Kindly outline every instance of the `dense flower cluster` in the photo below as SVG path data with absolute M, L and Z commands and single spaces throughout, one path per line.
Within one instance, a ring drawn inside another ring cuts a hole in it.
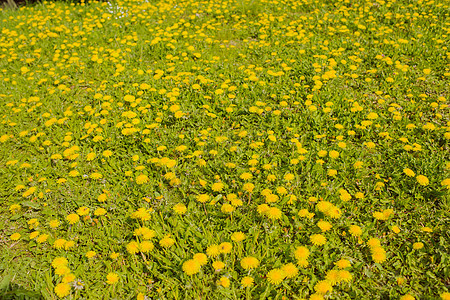
M 363 299 L 368 297 L 401 299 L 450 298 L 448 290 L 448 242 L 449 148 L 450 130 L 448 82 L 450 78 L 449 4 L 441 1 L 366 0 L 168 1 L 119 0 L 112 2 L 82 0 L 77 3 L 48 1 L 16 10 L 0 10 L 0 154 L 1 160 L 0 259 L 16 284 L 42 292 L 43 298 L 98 299 L 263 299 Z

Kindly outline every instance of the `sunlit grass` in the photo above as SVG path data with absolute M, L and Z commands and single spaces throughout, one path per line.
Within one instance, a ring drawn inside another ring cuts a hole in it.
M 0 11 L 0 298 L 27 293 L 47 299 L 333 299 L 450 299 L 448 273 L 450 160 L 448 142 L 450 138 L 449 101 L 449 4 L 438 1 L 190 1 L 132 1 L 108 2 L 49 2 Z

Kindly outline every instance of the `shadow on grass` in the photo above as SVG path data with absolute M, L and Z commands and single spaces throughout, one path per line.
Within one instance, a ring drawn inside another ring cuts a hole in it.
M 0 287 L 0 299 L 3 300 L 37 300 L 44 299 L 44 298 L 40 293 L 32 291 L 27 290 L 20 286 L 16 284 L 10 283 L 3 287 Z
M 31 6 L 33 5 L 42 3 L 43 0 L 0 0 L 0 9 L 10 9 L 14 10 L 19 8 L 23 6 Z M 58 1 L 53 0 L 48 2 L 56 2 L 75 3 L 81 3 L 81 0 L 56 0 Z M 107 1 L 105 0 L 98 0 L 101 1 Z M 87 0 L 86 3 L 88 2 Z
M 33 4 L 40 2 L 37 0 L 0 0 L 0 8 L 5 9 L 12 9 L 12 10 L 20 8 L 21 6 Z

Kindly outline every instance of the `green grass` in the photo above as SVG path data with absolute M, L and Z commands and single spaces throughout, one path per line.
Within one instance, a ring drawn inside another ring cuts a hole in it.
M 0 12 L 0 299 L 145 299 L 413 299 L 449 299 L 449 179 L 450 161 L 449 76 L 449 5 L 443 1 L 201 1 L 126 1 L 110 2 L 45 2 Z M 154 230 L 153 249 L 146 251 L 143 236 L 134 234 L 139 226 Z M 254 256 L 260 264 L 247 270 L 243 257 Z M 306 263 L 295 250 L 304 245 L 310 253 Z M 313 243 L 316 233 L 326 238 L 325 244 Z M 241 242 L 232 237 L 237 231 L 246 234 Z M 242 283 L 246 276 L 255 280 L 249 287 Z M 146 209 L 149 217 L 135 214 L 140 209 Z M 204 265 L 199 257 L 198 252 L 208 255 Z M 222 250 L 215 254 L 213 245 L 222 245 Z M 163 247 L 169 236 L 175 244 Z M 64 256 L 67 265 L 53 260 Z M 204 204 L 197 195 L 210 196 Z M 118 275 L 117 283 L 110 281 L 112 273 Z M 244 172 L 253 175 L 248 180 L 241 177 Z M 58 220 L 60 225 L 51 227 L 52 220 Z M 212 186 L 220 182 L 224 187 L 217 189 Z M 133 241 L 140 245 L 134 254 Z

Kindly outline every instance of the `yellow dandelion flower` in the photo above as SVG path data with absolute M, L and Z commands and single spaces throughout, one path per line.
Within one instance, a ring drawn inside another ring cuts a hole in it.
M 71 272 L 68 266 L 64 265 L 62 265 L 55 269 L 55 274 L 61 276 L 63 276 L 70 273 Z
M 207 248 L 206 252 L 208 256 L 215 257 L 219 255 L 221 250 L 219 246 L 215 244 L 212 245 L 211 245 Z
M 414 177 L 415 175 L 414 171 L 408 168 L 404 168 L 406 169 L 403 169 L 403 171 L 406 175 L 410 177 Z
M 279 196 L 275 194 L 270 194 L 272 193 L 265 195 L 266 199 L 266 202 L 271 203 L 277 202 L 279 200 Z
M 281 218 L 282 214 L 281 210 L 275 207 L 270 207 L 265 213 L 269 219 L 271 219 L 276 220 Z
M 224 203 L 221 208 L 221 211 L 224 213 L 231 213 L 235 210 L 234 206 L 228 203 Z
M 374 218 L 378 220 L 385 220 L 385 217 L 383 213 L 381 212 L 374 212 L 373 215 Z
M 225 267 L 225 264 L 223 262 L 219 261 L 214 261 L 212 265 L 215 271 L 217 272 L 221 270 Z
M 324 245 L 327 241 L 326 237 L 320 234 L 314 234 L 310 236 L 310 241 L 314 244 L 312 245 L 320 246 Z
M 229 287 L 230 283 L 230 279 L 227 277 L 223 276 L 218 280 L 217 284 L 225 288 Z
M 104 150 L 106 151 L 103 151 L 102 155 L 107 158 L 113 155 L 113 152 L 109 150 Z
M 447 178 L 441 181 L 441 185 L 447 188 L 448 189 L 450 189 L 450 178 Z
M 206 264 L 208 260 L 207 255 L 206 255 L 203 253 L 198 253 L 193 256 L 193 260 L 194 260 L 200 264 L 200 266 L 202 266 Z
M 45 242 L 45 240 L 46 242 L 49 236 L 48 234 L 43 234 L 39 236 L 36 240 L 37 243 L 41 244 Z
M 106 283 L 112 285 L 112 284 L 116 284 L 119 280 L 119 275 L 115 273 L 108 273 L 106 277 Z
M 337 170 L 333 169 L 329 169 L 327 172 L 327 175 L 333 177 L 337 175 Z M 342 199 L 342 196 L 341 197 Z
M 296 276 L 297 276 L 299 270 L 298 269 L 294 264 L 290 263 L 287 264 L 281 267 L 281 269 L 285 274 L 286 278 L 292 278 Z
M 333 150 L 329 152 L 329 156 L 334 159 L 338 158 L 339 156 L 339 152 L 334 150 Z
M 213 191 L 218 192 L 222 191 L 223 187 L 224 189 L 224 184 L 221 182 L 217 182 L 213 184 L 212 185 L 211 187 Z
M 381 243 L 379 239 L 375 238 L 371 238 L 367 243 L 369 246 L 369 247 L 373 248 L 382 246 L 381 245 Z
M 301 209 L 300 211 L 299 209 L 298 215 L 301 217 L 307 217 L 309 213 L 310 212 L 306 209 Z
M 331 223 L 330 223 L 326 221 L 320 220 L 319 222 L 318 220 L 317 226 L 322 230 L 320 231 L 325 232 L 331 229 L 332 227 Z
M 259 214 L 264 214 L 271 208 L 266 204 L 260 204 L 262 205 L 258 205 L 257 210 Z
M 62 249 L 66 243 L 67 241 L 64 239 L 58 239 L 53 243 L 53 247 L 57 249 Z
M 300 267 L 304 268 L 308 267 L 309 263 L 307 259 L 299 259 L 298 261 L 297 259 L 297 263 Z
M 183 263 L 182 268 L 182 269 L 186 274 L 190 276 L 195 274 L 199 272 L 201 267 L 199 263 L 196 261 L 192 259 Z
M 399 227 L 395 225 L 391 227 L 391 230 L 395 233 L 397 234 L 401 231 Z
M 59 227 L 60 223 L 59 220 L 51 220 L 49 223 L 50 228 L 55 228 Z
M 10 212 L 14 214 L 14 213 L 18 212 L 21 208 L 21 205 L 17 204 L 14 204 L 9 207 Z
M 207 194 L 201 194 L 197 196 L 197 201 L 202 202 L 200 203 L 204 203 L 207 202 L 210 198 L 211 197 Z
M 429 232 L 429 233 L 434 231 L 429 227 L 423 227 L 422 226 L 421 231 L 425 232 Z
M 95 179 L 99 179 L 103 178 L 103 175 L 101 173 L 95 172 L 91 174 L 90 177 L 90 178 Z
M 332 203 L 331 203 L 327 201 L 319 201 L 316 206 L 316 207 L 320 212 L 325 213 L 330 210 L 333 206 Z
M 345 259 L 340 259 L 339 261 L 335 262 L 335 264 L 338 268 L 343 269 L 350 267 L 351 265 L 350 261 Z
M 69 214 L 66 218 L 66 219 L 71 225 L 76 223 L 78 222 L 80 218 L 79 219 L 79 215 L 75 214 Z
M 68 260 L 64 257 L 57 257 L 53 259 L 52 264 L 51 262 L 52 267 L 57 268 L 61 267 L 62 266 L 67 266 L 68 264 Z
M 246 256 L 248 257 L 244 257 L 240 262 L 241 267 L 246 270 L 250 269 L 254 269 L 258 267 L 260 263 L 258 259 L 254 257 L 250 256 Z
M 185 204 L 179 203 L 175 205 L 174 204 L 173 209 L 175 212 L 176 213 L 181 215 L 186 213 L 187 209 L 188 208 L 184 205 Z
M 421 185 L 423 186 L 427 186 L 429 184 L 429 180 L 426 176 L 422 175 L 418 175 L 416 178 L 417 182 Z
M 332 290 L 333 289 L 331 284 L 326 280 L 321 280 L 323 281 L 319 281 L 314 287 L 314 290 L 319 294 L 323 295 L 327 293 L 327 292 L 331 292 Z
M 133 213 L 132 213 L 131 217 L 134 218 L 139 219 L 143 221 L 147 221 L 150 220 L 150 210 L 148 209 L 143 208 L 139 208 L 138 210 Z
M 126 249 L 128 253 L 133 254 L 137 253 L 138 251 L 139 253 L 139 243 L 135 242 L 137 241 L 133 241 L 131 242 L 126 245 Z
M 351 195 L 344 189 L 340 189 L 339 191 L 340 195 L 340 199 L 345 202 L 347 202 L 347 201 L 351 200 Z
M 236 242 L 240 242 L 244 240 L 246 237 L 246 235 L 242 232 L 234 232 L 231 236 L 231 240 Z
M 334 270 L 329 270 L 326 274 L 326 280 L 333 286 L 339 283 L 340 281 L 339 270 L 336 270 L 332 269 Z
M 87 161 L 91 161 L 95 159 L 96 155 L 96 154 L 95 152 L 91 152 L 87 154 L 86 159 Z
M 309 299 L 310 300 L 324 300 L 323 296 L 321 294 L 315 293 L 311 295 Z
M 254 279 L 253 278 L 249 276 L 246 276 L 242 278 L 241 283 L 241 284 L 243 288 L 247 288 L 253 286 L 254 282 Z
M 103 208 L 98 208 L 94 211 L 94 215 L 97 216 L 102 216 L 106 214 L 108 212 Z
M 64 276 L 62 280 L 63 283 L 69 283 L 75 281 L 76 278 L 74 274 L 70 273 L 69 273 L 65 275 Z
M 266 276 L 269 282 L 269 283 L 278 285 L 279 284 L 284 280 L 286 276 L 283 270 L 278 268 L 277 268 L 268 272 Z
M 340 217 L 342 213 L 340 209 L 334 206 L 325 213 L 332 218 L 335 218 L 336 219 Z
M 159 241 L 160 246 L 164 247 L 165 248 L 169 248 L 173 245 L 175 244 L 175 240 L 170 237 L 171 236 L 167 236 L 165 237 Z
M 340 281 L 349 282 L 352 280 L 353 276 L 349 271 L 345 270 L 339 270 L 338 272 L 338 276 Z
M 255 185 L 251 183 L 245 183 L 243 186 L 243 190 L 248 192 L 251 193 L 252 193 L 255 187 Z
M 377 263 L 381 263 L 385 261 L 386 259 L 386 254 L 385 250 L 381 247 L 375 247 L 371 249 L 372 253 L 372 257 L 373 261 Z
M 94 251 L 90 251 L 86 252 L 85 256 L 89 259 L 94 257 L 96 254 L 96 252 Z
M 358 237 L 362 235 L 362 231 L 361 227 L 360 227 L 356 225 L 350 225 L 349 228 L 349 233 L 353 236 Z
M 227 242 L 224 242 L 219 245 L 220 252 L 226 254 L 231 252 L 232 248 L 233 247 L 231 243 Z
M 135 180 L 137 184 L 141 185 L 142 184 L 147 183 L 149 180 L 148 176 L 144 174 L 141 174 L 137 176 Z
M 13 233 L 10 237 L 11 240 L 16 241 L 20 239 L 21 235 L 20 233 Z
M 418 250 L 418 249 L 422 249 L 424 246 L 425 245 L 421 242 L 416 242 L 414 243 L 413 244 L 413 249 Z
M 59 284 L 55 286 L 54 291 L 59 298 L 62 298 L 68 296 L 70 293 L 71 286 L 67 283 L 59 283 Z
M 367 119 L 371 120 L 376 119 L 378 118 L 378 114 L 374 112 L 372 112 L 367 115 Z
M 284 180 L 288 181 L 292 181 L 295 177 L 295 175 L 291 173 L 288 173 L 284 175 Z
M 107 194 L 103 193 L 98 196 L 98 201 L 101 202 L 105 202 L 107 199 Z
M 329 152 L 325 150 L 322 150 L 318 151 L 317 155 L 320 157 L 325 157 L 328 153 Z
M 300 246 L 296 248 L 294 252 L 294 255 L 297 260 L 307 260 L 309 257 L 310 253 L 309 249 L 304 246 Z
M 84 216 L 89 214 L 90 209 L 88 207 L 84 206 L 82 207 L 81 207 L 77 210 L 77 214 L 80 216 Z
M 144 240 L 139 245 L 139 250 L 144 253 L 146 253 L 152 251 L 154 248 L 154 244 L 152 242 Z
M 156 232 L 155 231 L 150 229 L 146 227 L 141 227 L 141 234 L 143 239 L 146 240 L 152 239 L 152 238 L 156 236 Z
M 66 241 L 65 245 L 64 243 L 64 248 L 65 250 L 69 250 L 71 248 L 75 246 L 75 242 L 73 241 Z

